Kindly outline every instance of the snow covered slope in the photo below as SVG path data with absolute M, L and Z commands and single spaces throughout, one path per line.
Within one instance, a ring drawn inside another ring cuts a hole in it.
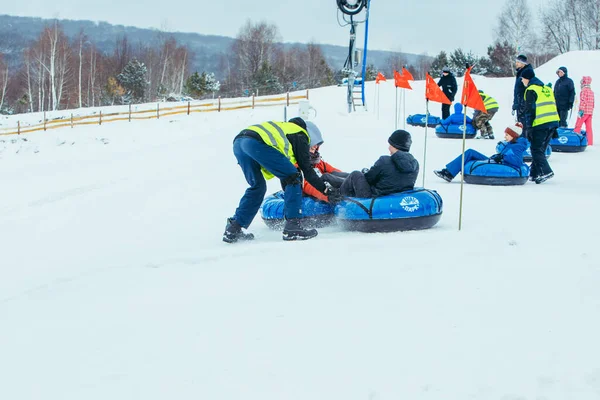
M 281 233 L 268 230 L 258 215 L 250 229 L 258 237 L 254 242 L 229 245 L 220 241 L 227 217 L 231 216 L 247 186 L 231 151 L 232 137 L 249 124 L 283 117 L 283 108 L 276 107 L 65 129 L 0 139 L 0 398 L 57 400 L 128 399 L 248 399 L 275 400 L 500 399 L 591 400 L 600 398 L 600 255 L 599 244 L 600 162 L 596 147 L 579 154 L 553 154 L 549 161 L 557 176 L 544 184 L 515 187 L 464 186 L 463 231 L 458 232 L 459 179 L 449 185 L 431 173 L 460 153 L 461 141 L 438 139 L 429 128 L 427 160 L 423 169 L 424 129 L 408 127 L 427 187 L 438 191 L 444 199 L 444 213 L 438 226 L 426 231 L 385 234 L 347 233 L 333 227 L 321 229 L 317 238 L 305 242 L 283 243 Z M 395 89 L 390 81 L 380 84 L 380 118 L 374 109 L 375 84 L 368 84 L 369 111 L 346 114 L 344 87 L 329 87 L 310 92 L 325 141 L 321 151 L 326 160 L 345 171 L 367 167 L 387 151 L 387 138 L 394 128 Z M 542 81 L 556 81 L 555 68 L 566 65 L 577 85 L 582 74 L 592 75 L 600 61 L 600 52 L 575 52 L 561 56 L 536 70 Z M 498 140 L 509 122 L 514 79 L 475 78 L 477 86 L 498 99 L 501 107 L 493 122 Z M 414 91 L 407 93 L 407 114 L 424 112 L 424 82 L 414 82 Z M 467 146 L 491 154 L 497 142 L 469 140 Z M 270 191 L 279 190 L 278 182 L 269 182 Z M 440 105 L 433 104 L 432 113 L 439 116 Z

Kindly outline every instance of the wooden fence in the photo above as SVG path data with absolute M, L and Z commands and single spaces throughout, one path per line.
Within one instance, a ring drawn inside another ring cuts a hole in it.
M 208 102 L 187 102 L 187 104 L 165 108 L 164 103 L 157 103 L 156 108 L 138 111 L 132 111 L 130 104 L 128 111 L 103 113 L 101 108 L 98 114 L 79 116 L 63 116 L 47 120 L 47 111 L 43 116 L 43 122 L 33 125 L 23 125 L 18 120 L 16 126 L 4 128 L 0 128 L 0 136 L 17 135 L 38 131 L 83 125 L 100 125 L 111 122 L 150 119 L 158 119 L 172 115 L 183 114 L 189 114 L 199 112 L 218 112 L 250 108 L 289 105 L 298 103 L 300 99 L 308 99 L 309 93 L 308 88 L 305 94 L 291 96 L 289 92 L 276 97 L 269 96 L 253 97 L 241 100 L 237 99 L 218 99 Z M 62 113 L 65 111 L 56 111 Z

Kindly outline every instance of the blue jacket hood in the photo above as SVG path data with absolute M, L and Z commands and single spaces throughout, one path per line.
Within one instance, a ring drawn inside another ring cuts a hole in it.
M 460 103 L 456 103 L 454 106 L 454 112 L 458 114 L 462 114 L 463 112 L 463 105 Z

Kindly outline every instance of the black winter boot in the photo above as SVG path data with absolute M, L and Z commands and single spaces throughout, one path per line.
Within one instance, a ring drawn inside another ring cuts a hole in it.
M 226 227 L 225 231 L 223 235 L 223 241 L 229 243 L 234 243 L 238 241 L 251 240 L 255 239 L 253 233 L 244 233 L 239 223 L 231 218 L 228 218 Z
M 307 240 L 315 237 L 319 234 L 316 229 L 303 229 L 300 223 L 301 219 L 295 218 L 293 219 L 287 219 L 285 225 L 283 232 L 283 240 L 286 241 L 303 240 Z
M 447 182 L 451 182 L 452 181 L 454 177 L 448 170 L 444 168 L 445 169 L 439 170 L 434 170 L 434 174 L 439 177 L 447 181 Z

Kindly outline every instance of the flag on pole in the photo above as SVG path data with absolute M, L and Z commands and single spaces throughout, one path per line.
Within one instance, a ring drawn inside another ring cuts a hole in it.
M 384 75 L 380 72 L 379 71 L 376 77 L 376 84 L 379 84 L 380 81 L 386 81 L 386 79 Z
M 409 83 L 399 72 L 394 70 L 394 73 L 395 87 L 404 88 L 412 90 L 412 88 Z
M 461 102 L 464 106 L 468 107 L 487 113 L 483 100 L 479 94 L 478 90 L 473 81 L 470 72 L 472 67 L 469 67 L 466 71 L 464 78 L 464 82 L 463 86 Z
M 411 73 L 403 66 L 402 69 L 402 75 L 405 79 L 410 81 L 414 81 L 414 79 Z
M 432 101 L 450 105 L 452 102 L 448 98 L 430 75 L 426 72 L 426 80 L 425 95 L 426 99 Z

